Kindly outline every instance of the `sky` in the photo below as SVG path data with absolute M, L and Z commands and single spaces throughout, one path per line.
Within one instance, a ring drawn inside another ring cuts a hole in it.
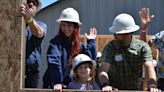
M 59 0 L 40 0 L 42 4 L 42 8 L 43 8 Z

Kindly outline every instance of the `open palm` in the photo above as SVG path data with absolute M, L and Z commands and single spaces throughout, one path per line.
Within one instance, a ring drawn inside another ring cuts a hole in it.
M 97 35 L 97 31 L 96 28 L 90 28 L 89 36 L 86 32 L 85 35 L 87 39 L 95 39 Z
M 151 17 L 149 13 L 149 8 L 142 8 L 141 11 L 139 11 L 141 22 L 141 29 L 146 29 L 150 23 L 152 19 L 154 16 L 155 15 L 151 15 Z

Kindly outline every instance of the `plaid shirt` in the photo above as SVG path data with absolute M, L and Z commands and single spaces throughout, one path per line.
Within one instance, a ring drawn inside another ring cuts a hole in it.
M 137 39 L 132 39 L 132 40 L 128 48 L 124 49 L 115 49 L 114 45 L 113 47 L 114 41 L 108 43 L 104 49 L 102 56 L 100 59 L 101 62 L 106 62 L 110 63 L 110 68 L 108 73 L 109 77 L 109 81 L 110 85 L 119 89 L 125 90 L 123 89 L 130 90 L 135 90 L 139 89 L 139 87 L 138 83 L 140 83 L 140 81 L 139 81 L 142 76 L 142 66 L 145 61 L 151 61 L 152 59 L 151 50 L 148 44 L 144 42 Z
M 157 65 L 157 72 L 158 78 L 164 78 L 164 31 L 162 31 L 160 32 L 156 34 L 154 34 L 156 35 L 150 38 L 150 42 L 153 43 L 153 47 L 157 48 L 159 51 L 159 59 Z

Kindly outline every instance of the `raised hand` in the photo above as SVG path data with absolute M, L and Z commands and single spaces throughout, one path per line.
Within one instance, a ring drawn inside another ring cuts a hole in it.
M 95 39 L 97 35 L 97 31 L 96 28 L 90 28 L 89 36 L 86 32 L 85 35 L 87 39 Z
M 144 8 L 146 7 L 142 8 L 139 12 L 141 21 L 141 30 L 143 31 L 147 31 L 147 28 L 150 23 L 152 19 L 153 17 L 154 19 L 154 15 L 152 15 L 150 16 L 149 8 Z

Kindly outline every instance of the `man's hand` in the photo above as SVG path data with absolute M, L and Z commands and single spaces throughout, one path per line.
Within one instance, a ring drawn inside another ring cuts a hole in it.
M 118 92 L 118 89 L 116 88 L 111 87 L 113 86 L 106 86 L 102 88 L 102 92 Z
M 157 88 L 157 86 L 153 84 L 150 84 L 149 87 L 150 92 L 161 92 L 161 90 Z
M 32 16 L 29 12 L 29 6 L 26 4 L 21 4 L 20 8 L 20 12 L 23 17 L 24 17 L 26 22 L 30 20 Z
M 96 28 L 90 28 L 90 31 L 89 36 L 86 32 L 85 35 L 87 39 L 95 39 L 97 35 L 97 32 Z
M 152 19 L 153 17 L 154 19 L 154 15 L 152 15 L 150 16 L 149 8 L 142 8 L 141 11 L 139 11 L 141 22 L 141 30 L 144 31 L 148 31 L 146 30 Z

